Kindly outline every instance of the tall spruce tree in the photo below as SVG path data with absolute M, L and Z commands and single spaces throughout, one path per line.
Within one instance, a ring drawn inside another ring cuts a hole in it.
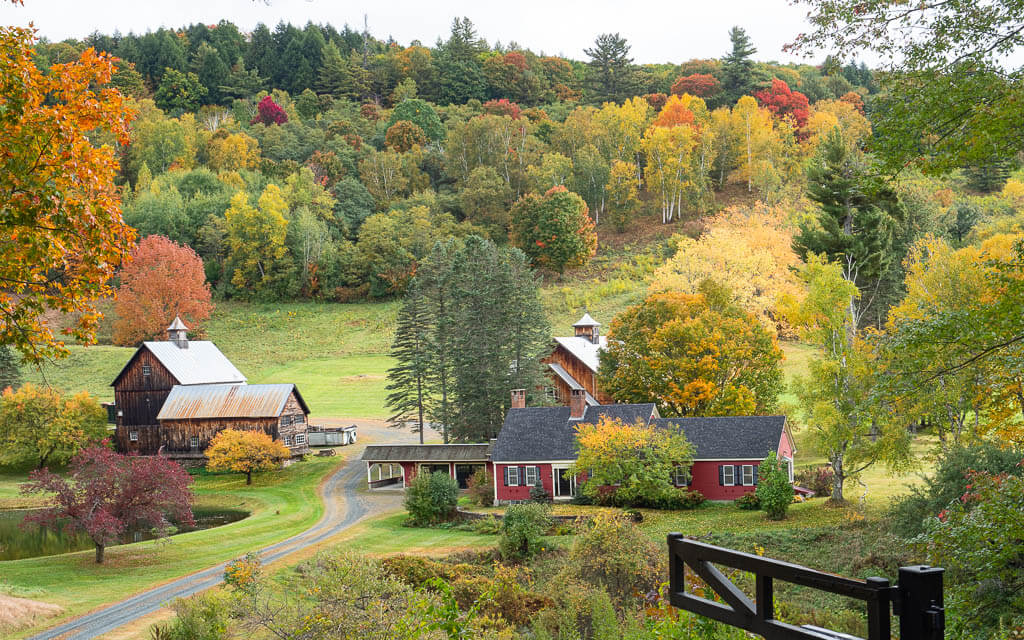
M 389 419 L 390 426 L 403 429 L 410 421 L 414 421 L 413 433 L 419 433 L 419 442 L 423 443 L 427 417 L 431 415 L 434 402 L 432 378 L 433 372 L 432 355 L 430 346 L 432 327 L 430 310 L 418 286 L 414 283 L 410 286 L 398 315 L 395 337 L 390 353 L 397 363 L 387 371 L 387 406 L 395 412 Z
M 439 89 L 438 102 L 443 105 L 456 104 L 463 104 L 471 99 L 487 99 L 487 84 L 479 55 L 487 50 L 486 42 L 479 38 L 471 21 L 465 18 L 454 18 L 449 39 L 443 43 L 439 41 L 435 53 L 435 63 L 439 78 Z
M 8 387 L 15 388 L 20 386 L 22 379 L 18 358 L 14 351 L 7 345 L 0 345 L 0 392 Z
M 745 30 L 735 25 L 729 32 L 729 36 L 732 46 L 731 50 L 722 61 L 723 77 L 722 83 L 725 96 L 728 104 L 734 104 L 741 96 L 750 95 L 754 88 L 754 79 L 752 55 L 757 52 Z
M 430 414 L 430 422 L 441 430 L 445 442 L 449 442 L 452 426 L 455 421 L 454 384 L 454 374 L 452 330 L 457 321 L 452 312 L 452 299 L 451 282 L 453 257 L 458 248 L 453 237 L 445 241 L 436 243 L 431 253 L 420 264 L 414 280 L 431 317 L 432 328 L 429 344 L 431 356 L 433 393 L 436 398 Z
M 322 64 L 318 72 L 316 87 L 318 93 L 328 94 L 337 98 L 349 96 L 352 90 L 353 79 L 347 62 L 334 42 L 329 42 L 324 48 L 322 56 Z
M 621 102 L 633 94 L 634 89 L 632 59 L 628 57 L 630 46 L 624 38 L 616 34 L 601 34 L 595 39 L 595 47 L 583 50 L 590 59 L 586 76 L 588 101 L 597 104 L 605 102 Z
M 814 221 L 802 223 L 793 243 L 794 249 L 805 261 L 810 253 L 825 255 L 830 262 L 839 262 L 847 279 L 855 284 L 861 293 L 859 307 L 852 310 L 858 327 L 866 317 L 881 318 L 874 308 L 879 298 L 882 281 L 895 260 L 899 260 L 894 247 L 894 230 L 902 217 L 897 197 L 888 187 L 872 174 L 868 159 L 862 153 L 850 150 L 837 127 L 831 132 L 807 170 L 809 198 L 819 205 Z

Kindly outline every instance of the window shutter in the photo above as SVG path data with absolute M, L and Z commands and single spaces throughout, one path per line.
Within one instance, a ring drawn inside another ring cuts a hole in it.
M 510 487 L 509 480 L 509 466 L 508 468 L 507 466 L 503 468 L 504 486 L 508 487 L 509 485 Z
M 719 484 L 720 486 L 724 486 L 724 465 L 719 465 L 718 469 L 719 471 Z
M 753 485 L 756 486 L 758 485 L 758 465 L 754 465 L 753 468 Z
M 523 485 L 528 485 L 527 481 L 526 472 L 527 466 L 526 468 L 525 466 L 520 468 L 520 484 Z

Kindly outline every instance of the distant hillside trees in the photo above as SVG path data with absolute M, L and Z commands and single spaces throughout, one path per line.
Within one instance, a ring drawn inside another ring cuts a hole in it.
M 213 308 L 210 287 L 206 282 L 202 259 L 189 247 L 180 245 L 162 236 L 152 235 L 143 239 L 133 253 L 132 259 L 121 272 L 120 285 L 115 294 L 114 307 L 116 313 L 113 337 L 115 344 L 132 347 L 143 341 L 160 337 L 176 315 L 180 316 L 192 331 L 201 331 L 203 323 L 208 319 Z
M 417 303 L 404 305 L 393 351 L 399 362 L 389 372 L 389 405 L 400 414 L 423 411 L 448 440 L 479 442 L 496 436 L 510 402 L 510 389 L 536 390 L 542 381 L 539 359 L 546 354 L 549 330 L 538 296 L 538 284 L 527 257 L 517 249 L 502 249 L 477 236 L 468 236 L 461 245 L 438 244 L 413 282 Z

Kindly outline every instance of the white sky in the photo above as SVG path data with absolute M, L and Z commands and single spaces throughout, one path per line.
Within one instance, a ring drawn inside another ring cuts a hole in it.
M 678 0 L 628 3 L 621 0 L 521 0 L 517 2 L 450 0 L 393 0 L 372 2 L 364 0 L 225 0 L 133 0 L 25 0 L 24 8 L 0 0 L 0 24 L 35 25 L 41 36 L 57 41 L 70 37 L 81 38 L 96 30 L 108 34 L 114 31 L 142 33 L 162 27 L 174 28 L 200 21 L 210 24 L 228 18 L 246 32 L 261 21 L 272 27 L 282 20 L 301 26 L 308 21 L 361 28 L 364 13 L 368 15 L 370 33 L 383 40 L 389 35 L 404 46 L 416 38 L 431 47 L 438 36 L 447 36 L 453 16 L 468 16 L 488 43 L 513 41 L 534 51 L 586 60 L 583 49 L 591 46 L 596 35 L 606 32 L 618 32 L 628 39 L 635 63 L 681 62 L 693 58 L 721 57 L 730 47 L 727 30 L 735 24 L 746 29 L 758 50 L 757 61 L 803 61 L 783 52 L 781 47 L 807 28 L 805 6 L 791 6 L 788 0 Z

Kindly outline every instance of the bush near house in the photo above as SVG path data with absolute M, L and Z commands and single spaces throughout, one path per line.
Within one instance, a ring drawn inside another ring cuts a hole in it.
M 406 491 L 404 505 L 409 514 L 409 524 L 413 526 L 428 526 L 451 520 L 455 513 L 458 495 L 458 486 L 456 482 L 449 474 L 442 472 L 428 473 L 417 475 Z
M 796 484 L 800 486 L 814 491 L 816 497 L 826 497 L 831 496 L 834 473 L 830 466 L 825 465 L 801 470 L 795 477 Z
M 499 544 L 499 550 L 502 557 L 507 560 L 525 560 L 537 555 L 541 549 L 543 535 L 552 527 L 552 521 L 550 514 L 550 507 L 545 504 L 533 502 L 534 503 L 520 504 L 509 507 L 505 514 Z
M 480 468 L 467 480 L 467 491 L 468 495 L 473 502 L 479 506 L 484 507 L 492 506 L 494 499 L 494 477 L 484 468 Z
M 789 506 L 793 501 L 794 490 L 789 481 L 788 473 L 778 460 L 774 451 L 762 462 L 758 471 L 759 481 L 755 492 L 761 508 L 771 520 L 779 520 L 784 519 Z

